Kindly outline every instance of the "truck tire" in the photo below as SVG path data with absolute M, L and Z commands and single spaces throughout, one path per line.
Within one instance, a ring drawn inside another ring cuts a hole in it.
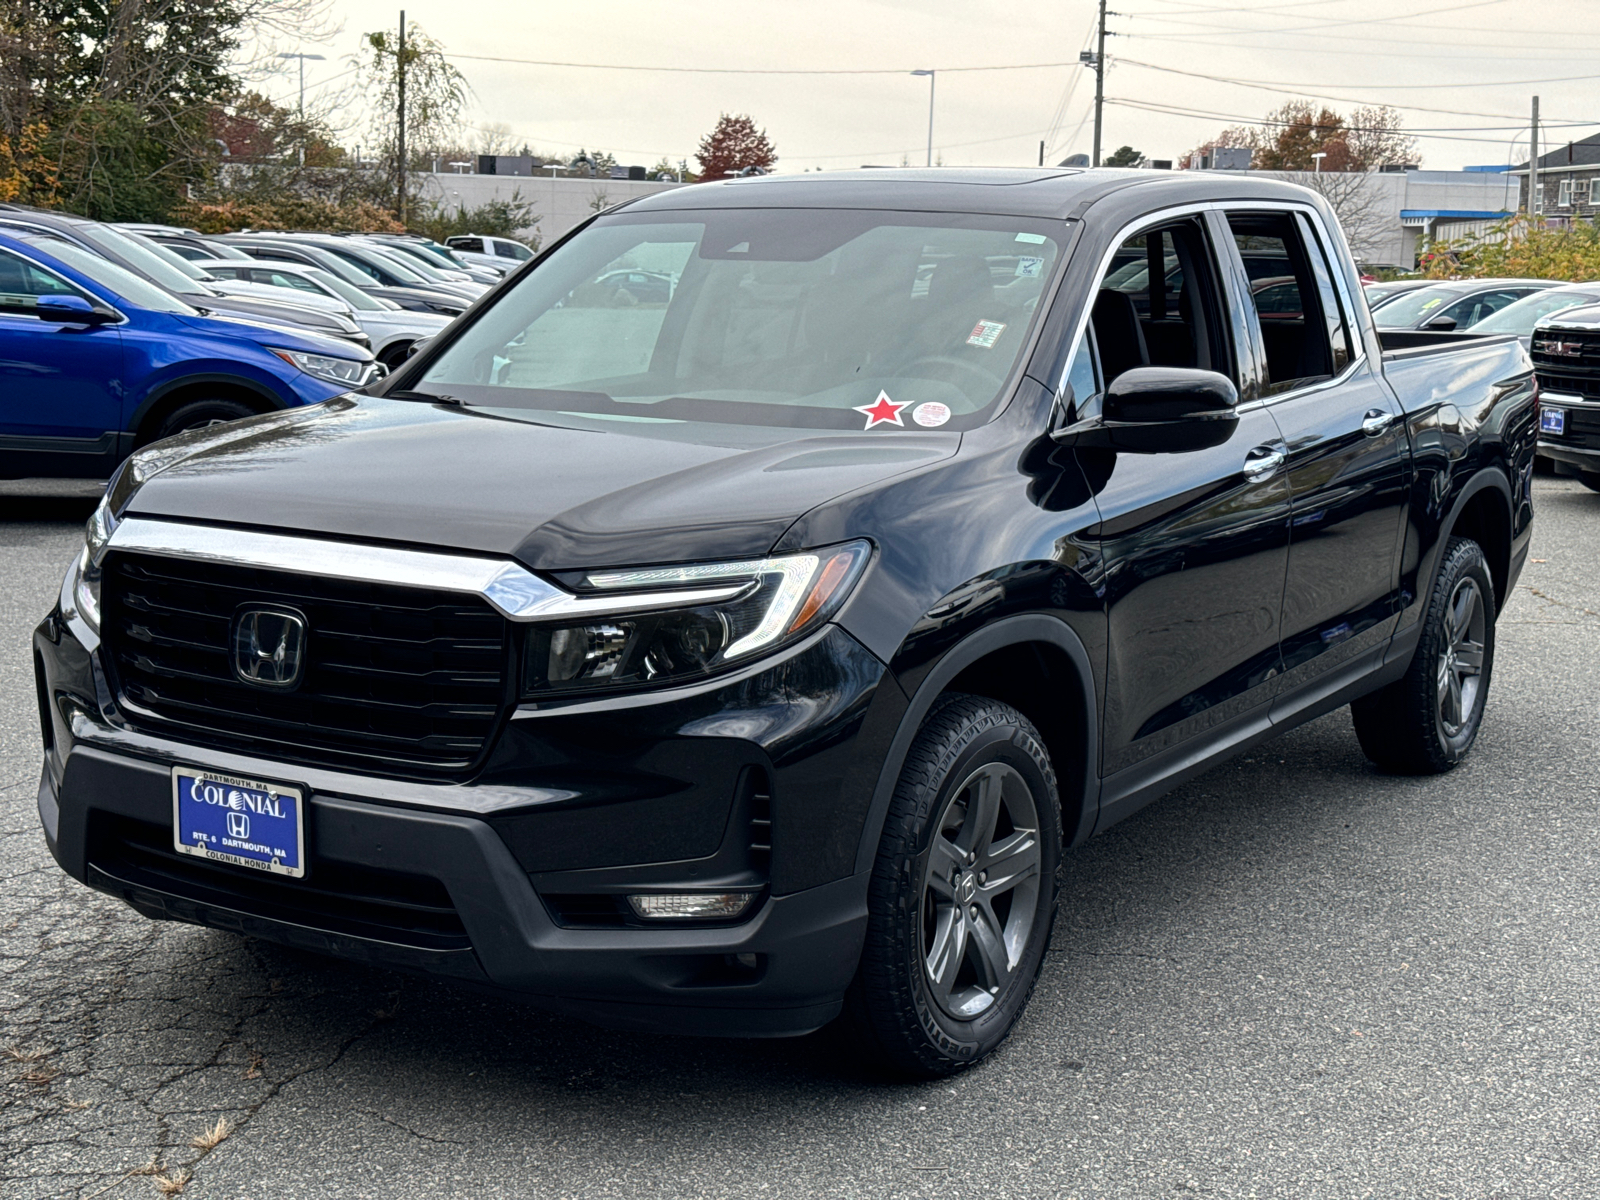
M 1463 538 L 1450 539 L 1427 607 L 1421 639 L 1404 678 L 1354 702 L 1351 707 L 1356 733 L 1364 753 L 1378 767 L 1397 774 L 1436 774 L 1452 769 L 1468 753 L 1478 735 L 1492 676 L 1495 640 L 1494 589 L 1484 556 L 1477 542 Z
M 950 695 L 930 712 L 913 743 L 891 802 L 869 888 L 869 921 L 861 963 L 846 999 L 845 1028 L 868 1061 L 901 1077 L 933 1079 L 970 1067 L 992 1052 L 1006 1037 L 1025 1008 L 1045 956 L 1057 903 L 1062 842 L 1056 776 L 1039 734 L 1020 711 L 982 696 Z
M 241 401 L 217 398 L 190 401 L 180 405 L 165 417 L 158 428 L 154 441 L 179 434 L 256 415 L 258 410 Z

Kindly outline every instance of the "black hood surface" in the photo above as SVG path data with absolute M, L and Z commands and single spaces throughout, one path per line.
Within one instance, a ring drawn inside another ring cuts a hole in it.
M 134 514 L 426 546 L 513 557 L 534 569 L 564 569 L 764 556 L 798 516 L 835 497 L 947 458 L 959 448 L 960 434 L 903 431 L 874 435 L 804 435 L 792 430 L 705 424 L 639 434 L 624 423 L 602 430 L 535 423 L 554 414 L 487 412 L 419 402 L 350 396 L 320 407 L 248 421 L 151 449 L 139 474 L 145 477 L 125 511 Z

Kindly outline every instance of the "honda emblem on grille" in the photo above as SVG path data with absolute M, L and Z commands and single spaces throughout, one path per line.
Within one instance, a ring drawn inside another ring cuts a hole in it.
M 303 676 L 308 623 L 303 615 L 289 610 L 258 608 L 243 608 L 236 615 L 232 647 L 232 669 L 241 682 L 268 689 L 286 691 L 298 686 Z

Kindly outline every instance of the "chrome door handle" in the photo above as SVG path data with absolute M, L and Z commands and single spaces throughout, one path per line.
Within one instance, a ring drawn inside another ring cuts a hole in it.
M 1364 434 L 1369 437 L 1376 437 L 1382 434 L 1395 418 L 1393 414 L 1385 410 L 1375 408 L 1367 411 L 1363 419 L 1362 428 Z
M 1275 475 L 1285 462 L 1285 452 L 1280 448 L 1269 444 L 1253 448 L 1248 454 L 1242 470 L 1247 482 L 1256 483 L 1264 481 Z

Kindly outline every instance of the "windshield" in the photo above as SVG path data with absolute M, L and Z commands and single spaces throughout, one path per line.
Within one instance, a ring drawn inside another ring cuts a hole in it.
M 389 311 L 391 307 L 353 285 L 327 271 L 317 267 L 302 268 L 302 273 L 345 301 L 355 310 L 364 311 Z
M 731 210 L 654 216 L 621 214 L 603 219 L 551 254 L 432 364 L 416 386 L 475 405 L 532 408 L 641 421 L 690 421 L 832 429 L 971 427 L 982 422 L 1017 361 L 1060 252 L 1061 222 L 1015 218 L 828 210 Z
M 367 248 L 383 257 L 385 263 L 394 263 L 399 268 L 411 270 L 430 282 L 450 282 L 450 277 L 409 253 L 403 248 L 391 245 L 374 245 Z
M 436 247 L 417 243 L 384 243 L 382 248 L 392 253 L 397 252 L 405 256 L 405 261 L 409 264 L 415 259 L 419 265 L 417 269 L 428 269 L 461 272 L 464 268 L 464 264 L 448 259 L 436 253 Z
M 1565 309 L 1600 302 L 1600 286 L 1591 292 L 1544 291 L 1522 298 L 1470 327 L 1475 334 L 1514 334 L 1518 336 L 1531 336 L 1535 325 L 1539 319 Z
M 425 284 L 429 282 L 419 271 L 413 271 L 407 263 L 395 260 L 392 256 L 381 254 L 370 247 L 342 246 L 327 248 L 336 256 L 345 258 L 355 264 L 357 270 L 361 270 L 364 263 L 372 263 L 371 272 L 375 279 L 379 278 L 376 271 L 386 271 L 408 285 Z
M 162 289 L 116 264 L 71 244 L 50 239 L 31 239 L 41 250 L 111 291 L 124 301 L 142 308 L 171 313 L 198 315 L 195 309 Z
M 1373 314 L 1374 323 L 1380 328 L 1400 329 L 1411 328 L 1445 305 L 1461 297 L 1464 292 L 1455 288 L 1427 287 L 1404 293 L 1381 305 Z
M 124 231 L 125 237 L 160 257 L 192 280 L 199 282 L 207 282 L 213 280 L 207 270 L 196 262 L 186 259 L 167 246 L 134 231 Z
M 182 295 L 211 297 L 212 293 L 183 271 L 169 263 L 166 259 L 127 235 L 103 225 L 84 226 L 73 229 L 76 234 L 112 255 L 131 264 L 134 269 L 162 287 Z

